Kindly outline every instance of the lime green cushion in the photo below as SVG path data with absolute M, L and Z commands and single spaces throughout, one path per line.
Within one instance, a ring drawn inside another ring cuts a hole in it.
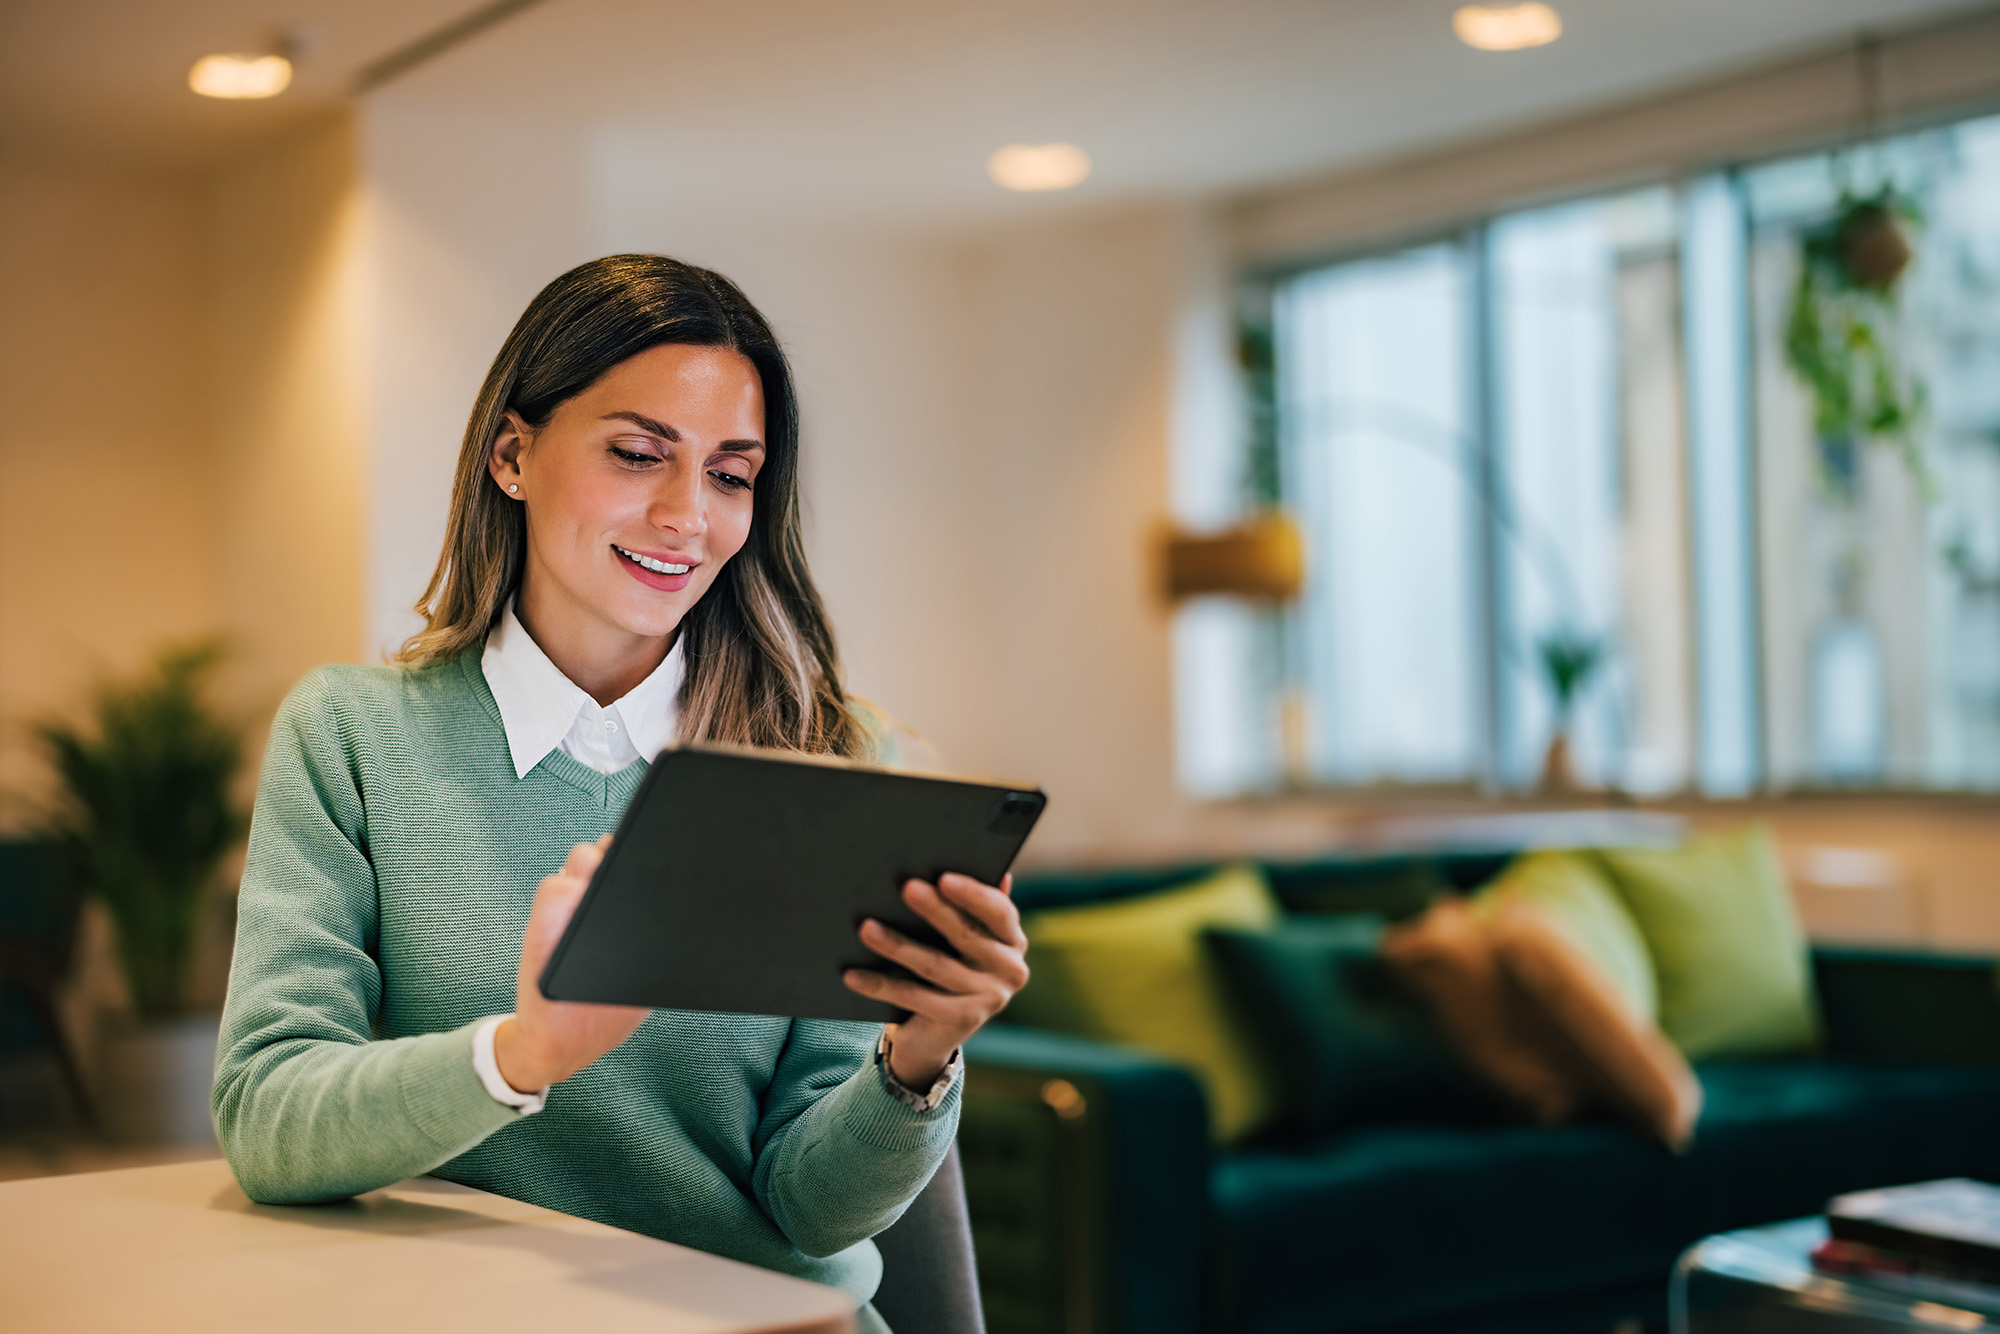
M 1020 1022 L 1145 1049 L 1188 1066 L 1202 1082 L 1210 1102 L 1213 1134 L 1221 1142 L 1233 1142 L 1264 1126 L 1278 1103 L 1257 1061 L 1251 1038 L 1201 937 L 1208 928 L 1269 929 L 1281 914 L 1259 870 L 1249 866 L 1230 866 L 1190 885 L 1132 899 L 1031 914 L 1026 921 L 1033 977 L 1008 1014 Z
M 1654 967 L 1645 937 L 1602 863 L 1588 854 L 1571 851 L 1544 851 L 1523 855 L 1477 897 L 1480 908 L 1490 912 L 1508 899 L 1530 902 L 1617 986 L 1638 1014 L 1654 1020 L 1659 1016 L 1659 993 Z
M 1760 824 L 1695 839 L 1679 849 L 1609 849 L 1600 856 L 1646 938 L 1658 977 L 1661 1027 L 1689 1059 L 1786 1054 L 1811 1049 L 1819 1028 L 1807 950 L 1768 828 Z

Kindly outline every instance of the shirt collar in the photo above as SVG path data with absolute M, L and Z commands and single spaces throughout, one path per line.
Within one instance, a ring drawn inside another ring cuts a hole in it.
M 560 748 L 581 717 L 595 720 L 615 711 L 638 753 L 649 760 L 673 740 L 677 729 L 677 698 L 683 674 L 683 657 L 679 640 L 650 675 L 608 708 L 600 708 L 590 696 L 562 673 L 519 621 L 510 602 L 488 637 L 480 664 L 498 709 L 517 777 L 524 778 L 552 751 Z

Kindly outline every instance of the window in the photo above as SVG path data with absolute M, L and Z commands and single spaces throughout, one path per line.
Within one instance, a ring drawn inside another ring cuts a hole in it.
M 1838 782 L 1992 789 L 2000 786 L 2000 117 L 1896 139 L 1847 160 L 1813 155 L 1745 171 L 1758 478 L 1763 649 L 1769 683 L 1769 781 L 1777 786 Z M 1907 455 L 1890 445 L 1829 437 L 1817 427 L 1813 399 L 1787 363 L 1783 348 L 1800 278 L 1800 235 L 1823 223 L 1840 198 L 1843 174 L 1849 192 L 1865 194 L 1890 183 L 1923 217 L 1891 325 L 1920 413 Z
M 1183 778 L 1212 794 L 1288 785 L 1469 784 L 1519 791 L 1543 781 L 1559 734 L 1577 780 L 1647 794 L 1833 785 L 2000 788 L 2000 117 L 1882 142 L 1489 218 L 1450 238 L 1278 276 L 1249 288 L 1250 325 L 1269 330 L 1277 494 L 1309 536 L 1308 586 L 1281 612 L 1209 604 L 1184 609 L 1176 640 Z M 1801 258 L 1849 202 L 1884 188 L 1923 220 L 1902 225 L 1916 252 L 1891 301 L 1870 307 L 1888 371 L 1909 428 L 1831 434 L 1798 359 Z
M 1476 770 L 1479 755 L 1477 535 L 1467 321 L 1472 305 L 1469 267 L 1461 247 L 1440 245 L 1306 274 L 1278 289 L 1273 310 L 1285 496 L 1311 534 L 1309 586 L 1296 616 L 1306 753 L 1315 780 L 1338 783 L 1392 780 L 1417 783 L 1462 779 Z

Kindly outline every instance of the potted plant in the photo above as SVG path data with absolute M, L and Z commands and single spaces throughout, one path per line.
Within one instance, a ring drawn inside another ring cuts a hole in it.
M 1545 753 L 1540 788 L 1550 794 L 1574 793 L 1583 789 L 1574 768 L 1570 739 L 1577 700 L 1603 660 L 1606 648 L 1602 640 L 1578 633 L 1560 630 L 1544 635 L 1535 646 L 1552 699 L 1554 715 L 1550 739 Z
M 241 733 L 208 705 L 202 689 L 222 650 L 206 642 L 168 649 L 140 676 L 100 687 L 85 726 L 51 719 L 35 730 L 60 782 L 48 830 L 78 888 L 105 905 L 114 927 L 117 952 L 133 1005 L 130 1019 L 107 1032 L 101 1061 L 102 1113 L 107 1128 L 122 1138 L 183 1141 L 212 1139 L 207 1102 L 217 1034 L 215 1015 L 188 1013 L 189 972 L 196 940 L 221 863 L 241 837 L 246 823 L 231 794 L 243 752 Z

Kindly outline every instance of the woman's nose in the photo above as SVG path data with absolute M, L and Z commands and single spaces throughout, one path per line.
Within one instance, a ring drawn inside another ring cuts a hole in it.
M 664 479 L 650 506 L 648 518 L 655 527 L 672 531 L 683 537 L 700 535 L 705 529 L 705 496 L 702 484 L 702 472 L 698 469 L 689 469 Z

